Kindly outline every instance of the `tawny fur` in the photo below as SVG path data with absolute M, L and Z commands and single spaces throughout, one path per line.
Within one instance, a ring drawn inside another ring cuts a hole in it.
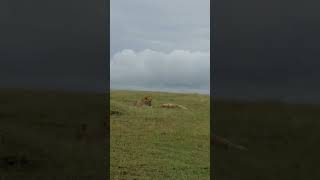
M 152 104 L 152 97 L 150 96 L 145 96 L 145 97 L 135 103 L 135 106 L 141 107 L 142 106 L 150 106 L 151 108 Z
M 176 108 L 187 109 L 187 108 L 181 105 L 176 104 L 166 103 L 167 104 L 163 104 L 159 107 L 164 108 Z

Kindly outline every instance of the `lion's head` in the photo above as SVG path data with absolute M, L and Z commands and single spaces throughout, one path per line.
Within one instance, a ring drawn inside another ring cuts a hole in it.
M 148 106 L 152 106 L 152 102 L 151 104 L 152 100 L 152 97 L 150 96 L 145 96 L 143 99 L 144 104 Z

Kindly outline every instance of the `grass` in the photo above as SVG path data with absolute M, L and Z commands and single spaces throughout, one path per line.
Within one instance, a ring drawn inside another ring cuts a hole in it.
M 217 134 L 224 136 L 235 142 L 246 145 L 250 150 L 246 152 L 232 151 L 227 151 L 217 148 L 213 150 L 213 159 L 214 177 L 218 180 L 242 179 L 251 180 L 281 180 L 320 179 L 320 172 L 317 164 L 320 160 L 319 151 L 320 153 L 320 136 L 319 132 L 320 124 L 320 106 L 286 104 L 277 102 L 258 102 L 254 103 L 244 102 L 237 102 L 217 100 L 214 104 L 213 116 L 215 129 Z
M 110 150 L 111 154 L 111 179 L 117 180 L 144 179 L 205 179 L 209 179 L 210 163 L 210 138 L 209 134 L 210 112 L 210 100 L 209 96 L 194 94 L 163 93 L 157 92 L 118 91 L 111 91 L 111 112 L 118 112 L 111 115 L 111 146 Z M 153 99 L 152 103 L 154 107 L 134 107 L 135 101 L 140 99 L 145 95 L 151 95 Z M 163 103 L 176 103 L 187 107 L 190 110 L 176 109 L 163 109 L 159 107 Z
M 318 168 L 320 145 L 320 136 L 319 132 L 320 124 L 320 106 L 314 105 L 292 105 L 275 102 L 238 102 L 222 100 L 217 100 L 213 106 L 213 122 L 215 134 L 225 137 L 235 143 L 247 146 L 249 151 L 226 150 L 221 148 L 212 148 L 214 162 L 210 165 L 209 146 L 209 97 L 204 95 L 151 92 L 121 91 L 112 91 L 111 96 L 111 129 L 111 176 L 113 180 L 132 179 L 209 179 L 209 170 L 212 165 L 214 169 L 213 177 L 218 180 L 244 179 L 249 180 L 281 180 L 320 179 L 320 172 Z M 106 174 L 107 164 L 109 160 L 105 158 L 107 150 L 105 138 L 101 138 L 101 134 L 105 133 L 101 120 L 106 118 L 106 101 L 105 94 L 97 94 L 25 91 L 19 90 L 0 90 L 0 159 L 7 156 L 22 156 L 27 158 L 29 164 L 19 167 L 15 166 L 5 167 L 0 160 L 0 179 L 6 180 L 63 179 L 102 179 Z M 88 133 L 94 135 L 93 139 L 84 142 L 76 139 L 76 132 L 83 123 L 88 124 Z M 140 108 L 133 106 L 134 102 L 145 95 L 151 95 L 153 99 L 153 108 L 144 107 Z M 162 109 L 158 107 L 163 103 L 176 103 L 185 106 L 190 110 L 176 109 Z
M 105 133 L 102 120 L 106 118 L 105 99 L 105 94 L 66 93 L 62 92 L 11 90 L 0 90 L 0 136 L 3 139 L 0 144 L 0 179 L 17 180 L 23 179 L 27 180 L 42 179 L 103 179 L 106 175 L 107 162 L 106 157 L 106 148 L 105 138 L 99 135 L 95 135 L 97 140 L 84 142 L 76 139 L 76 133 L 82 123 L 88 124 L 88 128 L 89 134 Z M 9 165 L 4 163 L 3 158 L 8 156 L 23 157 L 27 159 L 28 163 L 22 166 L 18 165 Z

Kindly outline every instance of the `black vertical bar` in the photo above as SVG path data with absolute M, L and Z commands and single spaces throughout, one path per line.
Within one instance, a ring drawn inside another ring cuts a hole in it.
M 110 63 L 110 1 L 100 0 L 2 0 L 0 4 L 0 179 L 23 179 L 27 180 L 42 179 L 110 179 L 109 162 L 109 99 Z

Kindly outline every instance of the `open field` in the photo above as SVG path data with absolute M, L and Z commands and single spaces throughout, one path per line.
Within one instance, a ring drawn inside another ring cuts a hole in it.
M 111 177 L 115 180 L 119 179 L 124 180 L 136 179 L 140 180 L 147 179 L 188 179 L 192 180 L 199 179 L 208 180 L 210 168 L 210 138 L 209 134 L 210 116 L 210 100 L 209 96 L 194 94 L 183 94 L 154 92 L 120 91 L 111 91 L 111 150 Z M 146 95 L 151 95 L 153 99 L 152 103 L 153 107 L 135 107 L 133 103 Z M 164 103 L 174 103 L 186 106 L 189 110 L 179 109 L 163 109 L 159 107 Z
M 96 179 L 105 176 L 108 160 L 104 158 L 106 154 L 105 128 L 100 120 L 106 118 L 105 95 L 76 93 L 15 91 L 2 91 L 0 93 L 0 179 L 24 180 L 43 179 Z M 152 92 L 114 91 L 111 95 L 111 157 L 111 173 L 112 179 L 209 179 L 210 164 L 209 159 L 209 97 L 196 94 L 181 94 Z M 214 125 L 215 133 L 228 139 L 235 143 L 248 147 L 249 151 L 226 150 L 218 147 L 214 148 L 213 159 L 214 175 L 217 180 L 245 179 L 250 180 L 281 180 L 320 179 L 320 172 L 318 168 L 320 143 L 320 106 L 302 105 L 289 105 L 276 102 L 252 103 L 225 101 L 218 100 L 214 104 Z M 133 106 L 134 102 L 146 95 L 152 95 L 154 108 L 144 107 L 140 108 Z M 176 103 L 186 106 L 190 110 L 176 109 L 162 109 L 158 107 L 163 103 Z M 88 124 L 88 138 L 82 140 L 77 139 L 77 132 L 82 124 Z M 5 157 L 14 157 L 21 158 L 18 164 L 6 164 Z
M 274 102 L 268 102 L 250 103 L 226 101 L 215 101 L 213 108 L 214 128 L 217 134 L 224 136 L 233 141 L 247 146 L 250 151 L 242 152 L 232 150 L 228 151 L 219 148 L 213 149 L 213 159 L 214 177 L 218 180 L 234 180 L 238 179 L 253 180 L 291 180 L 320 179 L 320 174 L 318 162 L 320 162 L 320 158 L 319 154 L 320 150 L 320 120 L 320 106 L 302 105 L 291 105 Z
M 105 94 L 66 93 L 58 92 L 25 91 L 19 90 L 12 91 L 6 90 L 0 90 L 0 179 L 4 180 L 8 179 L 12 180 L 59 179 L 101 179 L 106 176 L 107 161 L 106 156 L 106 140 L 105 136 L 106 132 L 102 120 L 106 118 Z M 77 139 L 77 132 L 82 124 L 87 124 L 88 138 Z

